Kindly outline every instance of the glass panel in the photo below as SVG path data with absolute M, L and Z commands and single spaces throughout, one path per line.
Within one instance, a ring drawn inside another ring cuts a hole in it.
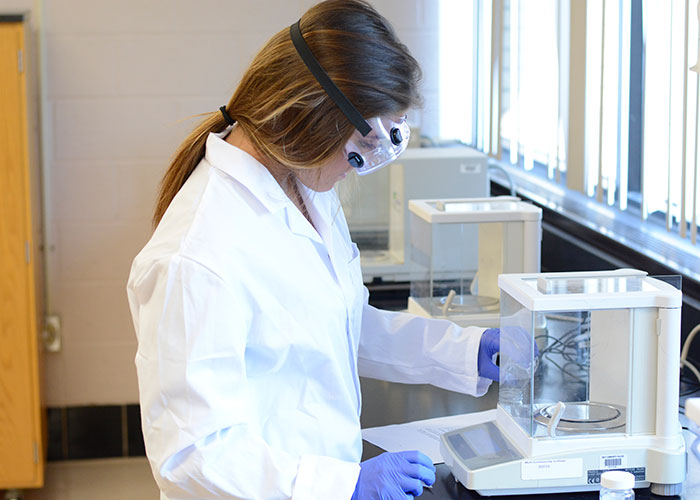
M 499 404 L 527 434 L 533 437 L 552 438 L 592 434 L 625 432 L 627 423 L 626 407 L 628 403 L 630 358 L 633 317 L 631 309 L 552 311 L 540 314 L 530 311 L 506 293 L 501 293 L 501 336 Z
M 534 358 L 534 347 L 535 315 L 505 292 L 501 292 L 501 320 L 500 361 L 499 405 L 505 409 L 510 415 L 529 435 L 533 435 L 532 383 L 535 363 Z
M 536 337 L 539 351 L 533 380 L 534 392 L 533 418 L 535 425 L 533 437 L 552 437 L 591 434 L 625 432 L 627 419 L 629 356 L 631 341 L 632 322 L 631 309 L 616 310 L 564 311 L 549 312 L 545 314 L 545 327 Z
M 650 277 L 658 280 L 669 284 L 678 290 L 682 290 L 682 275 L 666 275 L 664 276 L 652 276 Z
M 439 317 L 451 317 L 482 312 L 486 308 L 498 312 L 498 298 L 483 298 L 473 295 L 476 285 L 475 280 L 478 264 L 479 225 L 475 223 L 453 224 L 430 223 L 411 213 L 411 258 L 415 267 L 415 278 L 411 280 L 411 299 L 421 310 L 423 314 Z
M 458 315 L 467 312 L 478 312 L 478 303 L 471 300 L 471 291 L 477 270 L 478 228 L 475 224 L 432 224 L 433 258 L 432 263 L 434 294 L 431 306 L 431 314 L 435 315 L 450 316 Z
M 410 215 L 410 234 L 411 248 L 410 261 L 415 274 L 410 284 L 410 295 L 424 311 L 423 314 L 427 313 L 429 308 L 424 303 L 426 298 L 432 296 L 431 266 L 432 248 L 431 225 L 416 215 L 412 213 Z
M 544 326 L 536 332 L 535 337 L 538 348 L 533 385 L 534 389 L 534 411 L 533 418 L 536 423 L 533 436 L 541 436 L 548 435 L 548 425 L 555 413 L 557 403 L 561 402 L 565 404 L 559 423 L 556 427 L 557 434 L 573 421 L 581 419 L 590 409 L 573 403 L 587 402 L 589 398 L 590 342 L 590 313 L 581 311 L 564 312 L 548 313 L 544 315 Z

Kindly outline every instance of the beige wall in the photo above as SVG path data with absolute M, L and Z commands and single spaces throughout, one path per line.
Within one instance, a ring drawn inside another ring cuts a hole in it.
M 62 323 L 62 351 L 45 355 L 46 380 L 44 400 L 50 406 L 133 403 L 139 399 L 133 362 L 136 344 L 124 290 L 131 260 L 148 239 L 156 186 L 168 159 L 194 122 L 180 120 L 194 114 L 211 111 L 226 103 L 248 61 L 270 35 L 295 21 L 313 0 L 125 0 L 1 0 L 0 12 L 32 11 L 36 25 L 40 8 L 44 10 L 41 25 L 45 39 L 43 118 L 46 231 L 48 312 L 60 315 Z M 426 109 L 412 114 L 412 123 L 431 131 L 437 91 L 437 0 L 374 0 L 374 5 L 393 23 L 399 35 L 424 66 Z

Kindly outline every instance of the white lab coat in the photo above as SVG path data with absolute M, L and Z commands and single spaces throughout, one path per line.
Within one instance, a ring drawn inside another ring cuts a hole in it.
M 425 319 L 402 313 L 379 310 L 367 304 L 368 294 L 362 283 L 358 248 L 353 244 L 335 192 L 315 193 L 300 185 L 316 230 L 295 207 L 266 169 L 249 155 L 223 141 L 224 134 L 210 134 L 205 157 L 172 202 L 150 241 L 133 261 L 127 291 L 139 345 L 136 357 L 144 437 L 148 459 L 163 497 L 172 500 L 199 499 L 350 499 L 357 480 L 362 449 L 359 418 L 361 399 L 358 375 L 400 382 L 427 383 L 475 395 L 484 394 L 490 381 L 477 376 L 477 354 L 482 328 L 461 328 L 447 321 Z

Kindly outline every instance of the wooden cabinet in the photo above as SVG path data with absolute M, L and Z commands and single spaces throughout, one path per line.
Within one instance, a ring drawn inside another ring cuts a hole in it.
M 32 144 L 36 141 L 35 121 L 31 119 L 36 95 L 30 84 L 29 71 L 28 38 L 29 30 L 22 16 L 9 16 L 0 14 L 0 489 L 41 487 L 43 483 L 43 449 L 39 367 L 38 329 L 40 313 L 37 277 L 41 276 L 40 257 L 37 251 L 38 239 L 39 192 L 37 160 Z

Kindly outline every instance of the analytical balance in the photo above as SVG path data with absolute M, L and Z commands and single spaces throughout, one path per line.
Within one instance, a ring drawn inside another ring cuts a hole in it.
M 469 198 L 409 201 L 411 249 L 411 259 L 414 269 L 408 302 L 408 311 L 422 316 L 446 318 L 463 326 L 499 327 L 499 300 L 498 275 L 504 273 L 534 273 L 540 271 L 541 224 L 542 210 L 515 197 L 501 196 L 486 198 Z
M 496 420 L 442 434 L 441 451 L 446 464 L 463 485 L 484 495 L 508 495 L 599 490 L 600 475 L 607 470 L 626 470 L 636 476 L 636 487 L 650 487 L 653 493 L 666 496 L 679 494 L 686 475 L 686 449 L 678 418 L 681 292 L 670 280 L 650 277 L 641 271 L 623 269 L 614 271 L 501 275 L 498 279 L 501 295 L 500 384 Z M 538 333 L 537 324 L 546 324 L 545 333 Z M 544 336 L 544 348 L 536 348 L 540 336 Z
M 365 176 L 350 176 L 339 183 L 339 194 L 353 239 L 360 246 L 363 280 L 370 283 L 375 277 L 387 281 L 410 281 L 413 275 L 413 268 L 409 257 L 410 245 L 410 229 L 408 203 L 410 199 L 465 197 L 483 197 L 489 194 L 488 157 L 474 148 L 460 147 L 409 148 L 391 165 Z

